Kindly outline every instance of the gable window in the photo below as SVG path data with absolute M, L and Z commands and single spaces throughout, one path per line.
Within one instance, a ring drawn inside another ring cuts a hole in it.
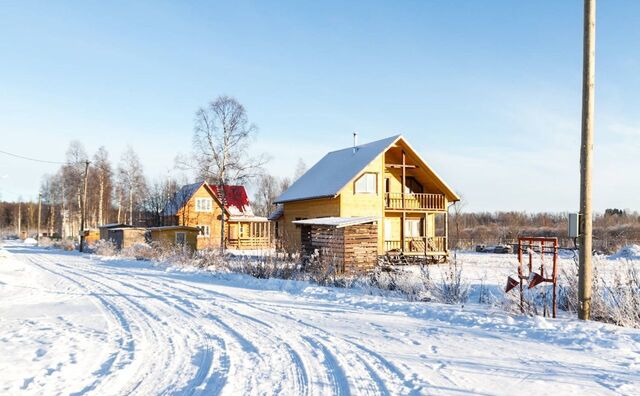
M 207 237 L 211 236 L 210 235 L 210 226 L 208 225 L 197 225 L 197 228 L 201 229 L 198 236 Z
M 210 198 L 196 198 L 196 212 L 211 212 L 212 210 L 212 199 Z
M 373 194 L 377 193 L 377 174 L 373 173 L 366 173 L 356 180 L 355 185 L 355 193 L 369 193 Z

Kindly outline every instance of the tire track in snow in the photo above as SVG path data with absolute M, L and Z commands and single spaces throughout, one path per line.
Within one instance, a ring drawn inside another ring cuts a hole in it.
M 376 357 L 372 356 L 368 359 L 363 358 L 362 353 L 367 354 L 366 350 L 356 350 L 357 344 L 347 340 L 339 339 L 322 329 L 286 315 L 257 307 L 250 303 L 245 302 L 223 293 L 189 285 L 179 281 L 181 286 L 198 289 L 209 294 L 213 294 L 245 307 L 267 313 L 292 322 L 293 327 L 289 326 L 281 326 L 276 332 L 292 333 L 293 328 L 300 330 L 299 335 L 305 342 L 313 348 L 322 348 L 320 356 L 325 356 L 329 353 L 329 358 L 319 360 L 339 364 L 335 356 L 341 356 L 340 360 L 344 361 L 343 366 L 351 368 L 358 368 L 359 373 L 366 373 L 369 379 L 356 376 L 350 376 L 356 391 L 367 394 L 390 394 L 384 382 L 389 381 L 401 387 L 412 387 L 411 382 L 402 380 L 399 375 L 400 370 L 382 370 L 381 367 L 392 366 L 388 362 L 381 364 Z M 322 343 L 316 338 L 320 338 L 342 345 L 341 354 L 333 353 Z M 248 317 L 255 321 L 256 319 L 248 315 L 239 313 L 236 309 L 225 308 L 242 317 Z M 335 372 L 335 365 L 331 365 L 324 368 L 330 375 Z M 194 298 L 201 299 L 201 297 L 192 292 L 185 289 L 179 288 L 183 292 L 191 294 Z M 347 386 L 339 388 L 341 393 L 349 390 L 348 381 Z M 315 335 L 315 342 L 310 345 L 309 341 L 311 335 Z M 269 329 L 274 327 L 268 324 Z M 315 354 L 317 361 L 319 355 Z M 345 351 L 351 352 L 345 355 Z M 336 380 L 332 383 L 340 382 Z M 288 345 L 287 341 L 282 340 Z M 178 289 L 174 284 L 174 288 Z
M 407 391 L 425 386 L 423 382 L 416 383 L 414 378 L 409 377 L 388 361 L 380 356 L 350 340 L 336 337 L 329 332 L 319 327 L 277 311 L 269 310 L 220 292 L 185 283 L 181 281 L 175 281 L 181 285 L 223 298 L 229 302 L 278 317 L 291 323 L 287 326 L 281 326 L 281 331 L 290 332 L 294 328 L 298 329 L 300 334 L 313 335 L 328 340 L 332 343 L 343 346 L 339 355 L 344 355 L 348 367 L 356 366 L 368 374 L 371 382 L 359 378 L 355 386 L 359 391 L 371 392 L 373 394 L 389 394 L 386 384 L 393 384 L 398 388 Z M 368 386 L 372 382 L 378 387 L 374 390 Z M 185 293 L 190 293 L 196 298 L 200 297 L 182 288 Z M 279 323 L 275 319 L 273 323 Z M 350 354 L 344 354 L 347 350 Z M 301 308 L 293 308 L 301 310 Z
M 176 349 L 171 332 L 157 324 L 167 325 L 165 321 L 161 321 L 160 317 L 118 289 L 90 277 L 77 271 L 86 271 L 86 259 L 80 258 L 76 259 L 73 266 L 50 260 L 50 264 L 64 269 L 66 273 L 85 280 L 100 291 L 102 295 L 93 293 L 103 303 L 114 307 L 124 305 L 115 301 L 111 302 L 107 299 L 121 298 L 129 309 L 139 312 L 134 315 L 129 314 L 133 319 L 133 323 L 146 341 L 156 340 L 152 344 L 164 346 L 160 350 L 156 350 L 152 358 L 139 360 L 137 371 L 133 373 L 126 372 L 130 378 L 125 385 L 110 385 L 107 389 L 122 387 L 122 394 L 129 394 L 139 389 L 144 383 L 153 384 L 155 390 L 164 380 L 163 389 L 157 389 L 158 392 L 172 393 L 177 385 L 169 381 L 167 377 L 159 377 L 155 374 L 162 372 L 180 373 L 180 369 L 184 367 L 182 355 Z M 121 315 L 123 319 L 128 314 L 120 308 Z M 119 379 L 112 376 L 107 379 L 112 382 Z M 148 393 L 144 388 L 139 391 L 144 394 Z M 92 272 L 97 276 L 105 274 Z M 106 387 L 104 381 L 99 387 Z
M 117 329 L 121 334 L 112 338 L 115 343 L 115 351 L 109 355 L 108 359 L 101 363 L 99 369 L 94 372 L 96 376 L 92 383 L 88 384 L 76 394 L 81 394 L 96 389 L 105 378 L 103 374 L 113 373 L 112 369 L 115 367 L 120 370 L 131 364 L 135 357 L 135 343 L 129 322 L 125 318 L 123 311 L 90 290 L 86 286 L 74 279 L 66 275 L 54 271 L 41 265 L 35 260 L 36 256 L 27 256 L 28 260 L 37 267 L 69 282 L 86 291 L 88 295 L 101 302 L 95 305 L 111 317 L 109 333 Z M 123 357 L 123 351 L 126 351 L 125 357 Z M 114 327 L 114 322 L 117 323 Z

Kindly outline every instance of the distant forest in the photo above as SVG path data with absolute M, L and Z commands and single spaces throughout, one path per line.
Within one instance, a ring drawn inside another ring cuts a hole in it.
M 449 235 L 451 248 L 457 246 L 463 249 L 467 249 L 479 244 L 493 244 L 517 242 L 518 236 L 558 237 L 561 247 L 575 247 L 573 238 L 568 238 L 568 213 L 562 213 L 489 212 L 471 213 L 455 213 L 454 209 L 450 211 Z M 625 245 L 633 243 L 640 244 L 640 212 L 629 212 L 619 209 L 608 209 L 603 213 L 597 213 L 594 218 L 594 249 L 603 253 L 611 253 Z

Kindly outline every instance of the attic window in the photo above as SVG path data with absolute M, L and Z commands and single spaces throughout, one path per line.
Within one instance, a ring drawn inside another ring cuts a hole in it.
M 366 173 L 356 180 L 355 185 L 355 193 L 369 193 L 373 194 L 377 193 L 377 175 L 374 173 Z
M 209 198 L 197 198 L 196 201 L 196 212 L 211 212 L 212 210 L 212 200 Z

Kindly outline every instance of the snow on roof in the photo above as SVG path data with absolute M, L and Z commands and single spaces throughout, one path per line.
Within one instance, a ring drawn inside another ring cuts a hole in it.
M 252 216 L 254 215 L 244 186 L 240 185 L 225 185 L 224 188 L 226 204 L 226 208 L 231 216 Z M 210 185 L 213 192 L 219 197 L 218 186 Z
M 257 216 L 230 216 L 228 220 L 228 221 L 232 222 L 235 221 L 256 222 L 266 222 L 269 220 L 265 217 Z
M 274 221 L 280 218 L 284 213 L 284 206 L 282 205 L 277 205 L 275 210 L 267 216 L 269 221 Z
M 199 231 L 199 228 L 195 227 L 187 226 L 183 226 L 177 225 L 179 226 L 167 226 L 149 227 L 149 230 L 154 230 L 158 231 L 165 230 L 186 230 Z
M 132 225 L 121 223 L 108 223 L 110 224 L 106 224 L 98 226 L 98 228 L 113 228 L 117 227 L 122 228 L 129 227 L 133 227 Z
M 299 220 L 293 221 L 294 224 L 305 225 L 317 225 L 334 226 L 337 228 L 341 228 L 356 225 L 377 222 L 378 218 L 374 216 L 369 216 L 365 217 L 328 217 Z
M 276 203 L 316 198 L 333 197 L 351 180 L 379 155 L 380 155 L 401 136 L 397 135 L 391 137 L 357 146 L 355 153 L 352 147 L 330 152 L 304 174 L 287 190 L 276 199 Z
M 177 215 L 179 209 L 185 205 L 196 191 L 206 182 L 201 181 L 196 183 L 186 185 L 181 187 L 174 195 L 172 199 L 168 202 L 163 211 L 164 215 L 171 216 Z
M 246 191 L 243 185 L 225 185 L 224 188 L 226 204 L 225 209 L 231 216 L 255 216 L 250 205 Z M 178 211 L 186 204 L 200 187 L 204 185 L 208 188 L 213 195 L 215 199 L 219 201 L 218 186 L 211 185 L 203 181 L 183 186 L 166 205 L 163 211 L 164 215 L 172 216 L 177 215 Z

